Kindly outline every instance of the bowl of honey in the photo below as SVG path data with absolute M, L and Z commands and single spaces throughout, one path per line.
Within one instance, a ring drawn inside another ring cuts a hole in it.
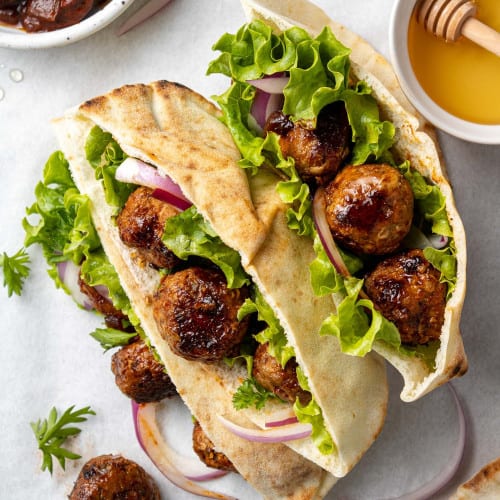
M 402 89 L 415 108 L 430 122 L 439 129 L 461 139 L 476 143 L 491 144 L 500 144 L 500 57 L 463 36 L 453 42 L 447 41 L 427 31 L 418 15 L 421 0 L 398 0 L 393 9 L 390 25 L 390 47 L 392 63 Z M 475 0 L 476 11 L 475 17 L 496 31 L 500 31 L 500 17 L 499 0 Z

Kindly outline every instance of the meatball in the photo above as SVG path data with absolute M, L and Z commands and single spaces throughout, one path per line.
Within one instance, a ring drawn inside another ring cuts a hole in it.
M 280 135 L 280 147 L 284 156 L 294 158 L 297 171 L 304 182 L 311 184 L 324 184 L 334 177 L 343 161 L 348 156 L 351 137 L 351 130 L 343 102 L 338 102 L 327 106 L 320 112 L 315 129 L 308 128 L 300 123 L 295 123 L 280 111 L 275 112 L 271 114 L 265 126 L 265 132 L 274 132 Z
M 137 249 L 146 262 L 155 267 L 172 269 L 179 263 L 179 259 L 163 244 L 162 239 L 166 220 L 179 212 L 171 205 L 152 196 L 153 191 L 145 187 L 140 187 L 131 194 L 117 218 L 117 223 L 121 240 L 127 245 Z
M 214 362 L 238 353 L 238 347 L 247 331 L 249 318 L 238 321 L 237 312 L 249 294 L 247 288 L 228 289 L 224 275 L 220 270 L 191 267 L 164 277 L 153 299 L 153 313 L 160 332 L 174 353 L 187 359 Z
M 114 375 L 116 384 L 123 393 L 138 403 L 146 403 L 158 401 L 177 394 L 175 386 L 166 372 L 162 363 L 155 358 L 150 348 L 141 340 L 132 343 L 123 347 L 112 355 L 111 368 Z
M 128 317 L 115 307 L 110 299 L 104 296 L 94 287 L 86 283 L 80 276 L 78 281 L 81 292 L 88 297 L 93 307 L 105 317 L 105 322 L 108 327 L 127 332 L 134 332 L 134 327 L 129 322 Z
M 413 193 L 410 184 L 396 168 L 386 164 L 368 164 L 346 166 L 325 189 L 326 217 L 334 238 L 348 249 L 359 254 L 383 255 L 395 251 L 409 231 L 412 223 L 414 203 Z
M 72 491 L 69 496 L 69 500 L 112 500 L 116 499 L 129 500 L 160 500 L 160 494 L 157 486 L 143 468 L 136 463 L 119 455 L 102 455 L 92 459 L 85 463 L 77 478 Z
M 311 394 L 300 387 L 296 373 L 297 365 L 295 358 L 291 358 L 283 368 L 276 358 L 269 353 L 269 343 L 259 345 L 255 353 L 253 362 L 252 375 L 255 380 L 262 386 L 269 391 L 273 393 L 282 400 L 294 403 L 297 397 L 302 404 L 307 404 L 311 398 Z
M 445 284 L 440 282 L 440 272 L 431 265 L 425 258 L 422 251 L 418 249 L 414 249 L 387 258 L 381 262 L 366 276 L 364 284 L 366 292 L 383 315 L 397 326 L 401 336 L 401 342 L 409 344 L 425 344 L 430 341 L 439 339 L 444 319 L 447 288 Z
M 192 438 L 193 442 L 193 449 L 203 463 L 204 463 L 209 467 L 233 472 L 237 472 L 234 466 L 227 456 L 220 452 L 216 451 L 214 445 L 203 430 L 198 421 L 196 421 L 193 428 Z

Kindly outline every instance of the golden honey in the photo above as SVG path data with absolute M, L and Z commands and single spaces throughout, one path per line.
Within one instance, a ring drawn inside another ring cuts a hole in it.
M 409 23 L 408 46 L 411 64 L 419 83 L 431 99 L 439 106 L 457 117 L 480 124 L 500 124 L 500 58 L 462 36 L 457 42 L 447 42 L 425 31 L 424 27 L 417 22 L 414 11 Z M 478 10 L 476 18 L 500 32 L 500 0 L 476 0 Z

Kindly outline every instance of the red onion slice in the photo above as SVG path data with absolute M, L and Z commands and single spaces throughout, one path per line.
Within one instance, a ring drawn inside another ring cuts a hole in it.
M 88 311 L 93 309 L 93 305 L 87 296 L 81 292 L 79 284 L 80 271 L 80 267 L 68 260 L 69 261 L 59 262 L 57 265 L 58 274 L 59 278 L 75 302 Z
M 193 482 L 181 472 L 181 468 L 191 468 L 188 474 L 194 474 L 193 480 L 205 480 L 217 478 L 227 473 L 216 469 L 210 469 L 200 462 L 195 466 L 189 458 L 178 454 L 165 442 L 157 425 L 156 414 L 158 403 L 140 404 L 132 402 L 132 407 L 135 431 L 139 444 L 162 474 L 170 481 L 181 489 L 199 496 L 224 500 L 237 500 L 233 497 L 209 490 L 208 490 Z
M 167 176 L 160 174 L 157 169 L 138 159 L 129 157 L 117 168 L 115 175 L 116 179 L 122 182 L 136 184 L 158 190 L 168 193 L 169 197 L 170 203 L 180 209 L 184 210 L 193 204 L 185 197 L 180 188 L 174 181 Z
M 328 223 L 326 219 L 324 189 L 319 187 L 316 191 L 313 201 L 313 216 L 315 224 L 319 237 L 330 260 L 338 273 L 344 277 L 350 276 L 349 271 L 345 265 L 332 236 Z
M 429 236 L 429 240 L 432 246 L 436 249 L 441 249 L 445 247 L 447 245 L 448 241 L 448 237 L 441 235 L 437 234 L 433 234 Z
M 292 407 L 288 407 L 283 410 L 278 410 L 272 414 L 269 418 L 265 423 L 266 428 L 276 427 L 280 427 L 286 425 L 293 424 L 299 422 L 294 412 Z
M 306 438 L 310 436 L 312 431 L 312 426 L 309 424 L 298 423 L 265 429 L 246 428 L 236 424 L 219 415 L 218 418 L 226 428 L 236 435 L 246 440 L 256 442 L 271 443 L 284 442 Z
M 247 82 L 256 88 L 260 90 L 269 94 L 283 94 L 283 91 L 289 81 L 289 76 L 281 76 L 271 75 L 266 77 L 258 79 L 252 80 L 248 80 Z
M 452 383 L 448 382 L 446 385 L 452 394 L 458 417 L 458 431 L 457 444 L 451 457 L 444 469 L 434 478 L 431 481 L 414 491 L 390 500 L 425 500 L 431 498 L 452 480 L 462 460 L 466 439 L 466 424 L 465 415 L 460 400 Z

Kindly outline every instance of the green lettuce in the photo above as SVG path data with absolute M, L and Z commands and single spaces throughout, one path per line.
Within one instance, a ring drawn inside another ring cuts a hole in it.
M 27 216 L 22 222 L 25 233 L 25 245 L 40 244 L 49 267 L 48 273 L 54 279 L 56 286 L 68 291 L 58 276 L 57 263 L 71 260 L 75 265 L 82 266 L 81 271 L 84 281 L 90 285 L 105 285 L 115 306 L 129 316 L 130 322 L 137 323 L 129 301 L 121 286 L 116 272 L 105 255 L 98 235 L 92 222 L 89 197 L 79 193 L 71 176 L 69 165 L 62 152 L 58 151 L 50 156 L 44 168 L 42 181 L 38 183 L 35 189 L 36 202 L 27 209 Z M 29 222 L 36 217 L 37 221 Z
M 224 274 L 229 288 L 237 288 L 250 283 L 250 279 L 242 268 L 240 255 L 234 250 L 225 245 L 210 225 L 196 209 L 194 206 L 168 219 L 166 223 L 162 240 L 166 246 L 178 257 L 185 260 L 190 256 L 198 256 L 208 259 L 220 268 Z
M 293 347 L 289 346 L 284 330 L 274 312 L 258 289 L 254 286 L 253 298 L 248 298 L 240 308 L 238 312 L 238 320 L 241 320 L 248 315 L 253 313 L 257 313 L 257 319 L 265 323 L 266 327 L 254 336 L 259 343 L 269 343 L 269 353 L 284 367 L 289 360 L 295 356 Z
M 120 164 L 125 160 L 127 156 L 118 144 L 112 137 L 110 133 L 104 131 L 96 125 L 90 131 L 85 144 L 85 150 L 86 158 L 95 171 L 96 179 L 102 180 L 107 203 L 118 211 L 125 203 L 131 193 L 136 187 L 135 185 L 120 182 L 115 179 L 115 173 Z
M 313 397 L 308 404 L 302 405 L 297 397 L 293 407 L 299 422 L 311 424 L 312 428 L 311 438 L 314 444 L 323 455 L 331 454 L 336 451 L 336 447 L 331 436 L 327 430 L 321 409 Z M 297 372 L 298 381 L 301 388 L 306 391 L 311 392 L 307 378 L 299 366 Z
M 222 52 L 220 56 L 209 64 L 207 74 L 221 73 L 231 78 L 233 82 L 225 93 L 215 97 L 223 112 L 223 120 L 227 125 L 242 156 L 240 165 L 255 174 L 262 165 L 272 165 L 287 179 L 277 184 L 277 189 L 284 202 L 290 205 L 287 215 L 289 226 L 302 235 L 312 235 L 313 226 L 311 214 L 309 187 L 301 181 L 295 169 L 293 158 L 284 158 L 279 147 L 279 136 L 270 132 L 264 138 L 252 127 L 251 109 L 257 90 L 247 81 L 285 72 L 289 75 L 289 81 L 283 90 L 284 97 L 283 112 L 293 119 L 308 122 L 314 127 L 319 113 L 326 105 L 340 101 L 344 102 L 352 132 L 353 145 L 351 163 L 362 164 L 371 159 L 378 160 L 390 157 L 389 148 L 393 145 L 394 127 L 390 122 L 380 120 L 377 103 L 371 94 L 371 90 L 365 82 L 350 83 L 350 51 L 337 40 L 329 28 L 325 28 L 317 37 L 313 38 L 303 29 L 294 27 L 278 35 L 274 34 L 269 26 L 258 20 L 245 25 L 234 35 L 225 33 L 212 49 Z

